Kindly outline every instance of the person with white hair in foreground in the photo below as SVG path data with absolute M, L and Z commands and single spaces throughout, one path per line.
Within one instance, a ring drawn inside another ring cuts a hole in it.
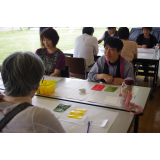
M 44 108 L 37 107 L 32 105 L 32 99 L 39 86 L 39 83 L 42 78 L 44 74 L 44 65 L 42 60 L 36 54 L 29 52 L 16 52 L 7 57 L 4 61 L 2 65 L 1 73 L 2 79 L 5 89 L 5 95 L 0 94 L 0 98 L 5 101 L 0 103 L 0 132 L 3 133 L 30 133 L 28 132 L 34 133 L 38 132 L 39 133 L 61 133 L 65 131 L 57 119 L 52 112 Z

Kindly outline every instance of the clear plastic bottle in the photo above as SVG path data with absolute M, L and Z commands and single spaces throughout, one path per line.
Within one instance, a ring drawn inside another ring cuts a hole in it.
M 159 44 L 157 43 L 155 47 L 155 57 L 159 59 Z
M 132 90 L 132 88 L 134 84 L 134 80 L 133 79 L 128 77 L 129 78 L 124 79 L 124 82 L 122 83 L 120 97 L 121 97 L 120 100 L 120 104 L 123 106 L 125 106 L 125 103 L 127 95 L 129 90 Z

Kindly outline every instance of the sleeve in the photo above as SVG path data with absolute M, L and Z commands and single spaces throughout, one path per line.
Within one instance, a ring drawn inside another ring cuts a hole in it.
M 157 38 L 154 36 L 153 37 L 154 41 L 154 45 L 156 45 L 158 42 Z
M 35 54 L 39 55 L 41 51 L 41 48 L 40 48 L 36 50 Z
M 130 77 L 134 79 L 135 79 L 133 68 L 133 65 L 131 63 L 131 61 L 130 63 L 127 59 L 125 63 L 125 68 L 124 72 L 123 76 L 124 75 L 123 79 L 128 78 L 126 77 Z
M 94 50 L 93 48 L 93 54 L 96 55 L 98 54 L 98 43 L 97 38 L 93 37 L 95 38 L 94 41 L 93 46 Z
M 105 37 L 105 31 L 100 39 L 101 40 L 103 41 Z
M 59 55 L 58 60 L 57 58 L 57 62 L 55 68 L 56 69 L 61 70 L 65 70 L 65 57 L 64 53 L 61 52 Z
M 134 51 L 135 55 L 138 55 L 137 46 L 136 42 L 135 44 L 134 42 L 135 53 Z
M 139 35 L 136 40 L 136 42 L 139 44 L 137 45 L 142 45 L 141 35 Z
M 33 125 L 35 132 L 39 133 L 43 132 L 44 133 L 64 133 L 65 131 L 62 126 L 58 119 L 56 118 L 52 112 L 44 108 L 41 108 L 37 107 L 37 109 L 35 111 L 33 118 Z
M 104 60 L 102 59 L 106 57 L 104 57 L 103 56 L 99 58 L 92 68 L 88 74 L 88 80 L 91 81 L 98 81 L 97 78 L 97 74 L 102 74 L 103 72 L 104 61 L 103 63 Z

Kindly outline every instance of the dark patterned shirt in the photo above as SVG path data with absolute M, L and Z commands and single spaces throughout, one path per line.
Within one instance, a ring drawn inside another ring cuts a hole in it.
M 55 52 L 51 54 L 48 53 L 46 48 L 41 48 L 37 50 L 36 53 L 36 54 L 40 56 L 43 61 L 45 66 L 45 75 L 49 75 L 53 73 L 54 73 L 55 68 L 56 69 L 63 70 L 65 69 L 65 56 L 59 48 L 56 52 Z M 61 76 L 60 74 L 59 76 Z

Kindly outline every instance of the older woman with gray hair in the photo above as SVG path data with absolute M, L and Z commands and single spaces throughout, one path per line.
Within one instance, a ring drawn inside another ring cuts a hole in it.
M 5 89 L 5 94 L 3 97 L 4 102 L 0 102 L 0 132 L 5 132 L 3 133 L 9 132 L 13 133 L 14 132 L 25 132 L 23 133 L 29 132 L 33 133 L 34 132 L 56 132 L 60 133 L 61 132 L 65 132 L 59 121 L 56 118 L 53 113 L 46 109 L 35 106 L 32 105 L 32 99 L 39 86 L 39 83 L 43 76 L 44 72 L 44 65 L 41 59 L 37 55 L 30 52 L 17 52 L 12 54 L 5 59 L 2 65 L 1 74 Z M 2 98 L 1 94 L 0 98 Z

